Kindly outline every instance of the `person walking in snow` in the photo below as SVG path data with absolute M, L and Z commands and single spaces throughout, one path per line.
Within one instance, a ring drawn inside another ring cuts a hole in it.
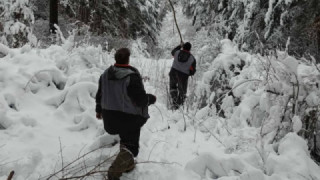
M 174 58 L 173 64 L 169 74 L 170 80 L 170 94 L 172 102 L 172 107 L 170 107 L 174 110 L 178 109 L 184 103 L 186 96 L 189 76 L 193 76 L 195 74 L 196 70 L 196 60 L 192 54 L 190 52 L 192 45 L 188 42 L 187 42 L 182 45 L 180 45 L 173 49 L 171 53 Z
M 156 102 L 156 98 L 154 95 L 146 93 L 140 73 L 137 69 L 129 65 L 130 50 L 126 48 L 120 48 L 115 54 L 115 59 L 116 63 L 108 68 L 101 76 L 99 80 L 99 86 L 96 98 L 96 117 L 99 119 L 103 119 L 104 125 L 104 129 L 110 134 L 114 135 L 118 134 L 120 137 L 120 151 L 108 171 L 108 180 L 117 180 L 121 177 L 122 173 L 133 170 L 135 166 L 134 159 L 138 154 L 139 150 L 140 129 L 146 122 L 149 117 L 148 110 L 148 106 Z

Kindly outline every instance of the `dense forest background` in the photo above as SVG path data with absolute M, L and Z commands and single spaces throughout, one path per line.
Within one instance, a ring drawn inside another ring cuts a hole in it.
M 144 41 L 150 44 L 156 43 L 156 36 L 161 26 L 161 21 L 166 11 L 165 3 L 161 2 L 145 0 L 135 1 L 110 1 L 96 0 L 92 1 L 82 0 L 78 1 L 74 0 L 59 0 L 58 3 L 58 26 L 64 36 L 68 36 L 72 31 L 76 31 L 77 35 L 76 37 L 77 41 L 85 41 L 94 44 L 102 44 L 108 40 L 110 48 L 115 47 L 128 40 L 143 37 Z M 54 37 L 50 36 L 49 23 L 50 1 L 33 0 L 13 1 L 8 0 L 0 2 L 0 9 L 4 12 L 0 16 L 0 25 L 2 40 L 11 47 L 18 47 L 26 43 L 28 34 L 34 34 L 38 40 L 42 42 L 42 46 L 47 46 L 51 43 L 55 43 Z M 15 44 L 11 36 L 16 36 L 18 40 L 19 33 L 19 44 Z M 17 29 L 14 33 L 9 27 Z M 17 25 L 17 22 L 22 23 L 24 26 Z
M 193 25 L 199 30 L 204 27 L 208 30 L 208 34 L 217 32 L 223 37 L 227 37 L 237 43 L 241 50 L 253 52 L 258 52 L 262 54 L 273 53 L 277 49 L 284 50 L 287 48 L 290 55 L 309 58 L 313 56 L 318 60 L 320 56 L 320 2 L 316 0 L 302 1 L 304 0 L 277 0 L 273 1 L 265 0 L 256 0 L 250 1 L 238 0 L 234 1 L 224 0 L 209 0 L 205 1 L 187 0 L 182 3 L 184 7 L 184 14 L 193 19 Z M 146 0 L 132 1 L 126 0 L 112 1 L 96 0 L 92 1 L 82 0 L 78 1 L 72 0 L 60 0 L 58 9 L 59 13 L 59 25 L 61 30 L 65 35 L 75 29 L 77 29 L 78 39 L 84 39 L 84 36 L 90 36 L 91 43 L 101 43 L 107 39 L 111 46 L 125 40 L 143 37 L 145 42 L 148 42 L 151 51 L 152 44 L 157 44 L 157 35 L 161 27 L 162 20 L 167 11 L 171 9 L 167 1 L 156 1 Z M 35 34 L 38 40 L 42 41 L 43 45 L 47 44 L 49 32 L 47 28 L 49 17 L 49 1 L 33 0 L 13 1 L 5 0 L 0 3 L 0 9 L 4 10 L 0 17 L 2 22 L 0 26 L 2 39 L 6 36 L 10 36 L 10 33 L 2 30 L 14 25 L 12 21 L 18 21 L 27 27 L 20 26 L 21 32 L 13 32 L 16 34 L 20 33 L 27 37 L 26 32 Z M 14 5 L 9 9 L 7 7 L 10 3 Z M 12 43 L 11 46 L 20 46 Z
M 210 0 L 206 1 L 186 0 L 184 3 L 184 11 L 189 17 L 194 19 L 193 23 L 197 28 L 206 27 L 211 31 L 217 31 L 238 43 L 239 47 L 246 51 L 265 53 L 271 52 L 277 49 L 285 50 L 287 48 L 290 55 L 301 57 L 303 56 L 307 57 L 314 56 L 319 60 L 320 44 L 320 2 L 317 0 L 301 1 L 303 0 L 276 0 L 272 1 L 266 0 L 256 0 L 248 1 L 238 0 L 234 1 L 230 0 Z M 286 46 L 290 43 L 289 47 Z

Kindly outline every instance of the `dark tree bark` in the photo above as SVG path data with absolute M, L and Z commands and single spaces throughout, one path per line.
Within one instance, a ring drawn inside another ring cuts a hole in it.
M 52 33 L 56 33 L 56 27 L 55 29 L 54 24 L 58 24 L 58 0 L 50 0 L 50 16 L 49 20 L 50 20 L 49 24 L 50 32 Z

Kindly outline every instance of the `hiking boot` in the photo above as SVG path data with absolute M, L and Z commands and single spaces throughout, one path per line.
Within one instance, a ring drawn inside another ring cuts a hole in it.
M 134 158 L 132 154 L 129 150 L 125 148 L 121 148 L 119 153 L 114 161 L 110 167 L 108 171 L 108 179 L 111 180 L 119 180 L 123 173 L 132 171 L 135 167 Z
M 137 162 L 134 160 L 134 164 L 133 162 L 132 166 L 128 167 L 126 171 L 124 172 L 127 173 L 128 173 L 134 170 L 135 166 Z

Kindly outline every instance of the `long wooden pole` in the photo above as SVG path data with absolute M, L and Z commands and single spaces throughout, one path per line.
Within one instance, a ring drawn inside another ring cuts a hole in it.
M 13 171 L 11 171 L 7 179 L 8 180 L 12 180 L 13 177 L 15 172 Z
M 181 44 L 183 44 L 183 41 L 181 33 L 177 22 L 175 11 L 174 7 L 171 1 L 172 0 L 168 0 L 172 8 L 175 22 L 179 35 L 180 36 Z

